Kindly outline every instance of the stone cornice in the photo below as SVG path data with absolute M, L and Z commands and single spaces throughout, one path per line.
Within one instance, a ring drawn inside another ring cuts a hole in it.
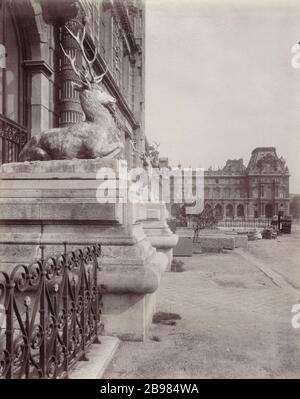
M 48 63 L 43 60 L 24 60 L 23 63 L 24 67 L 29 70 L 33 72 L 37 72 L 42 73 L 47 77 L 51 77 L 54 72 L 54 71 L 50 66 Z

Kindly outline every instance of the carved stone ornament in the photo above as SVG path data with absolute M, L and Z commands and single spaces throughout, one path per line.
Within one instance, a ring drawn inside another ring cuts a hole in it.
M 79 5 L 77 0 L 39 0 L 42 8 L 42 12 L 44 20 L 48 23 L 54 23 L 59 25 L 63 25 L 67 21 L 72 19 L 76 17 L 79 11 Z

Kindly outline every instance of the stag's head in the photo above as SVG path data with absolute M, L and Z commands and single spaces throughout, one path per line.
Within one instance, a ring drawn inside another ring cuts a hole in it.
M 80 31 L 75 35 L 66 25 L 65 27 L 68 32 L 78 44 L 85 66 L 81 70 L 75 65 L 76 59 L 76 54 L 73 56 L 61 46 L 63 53 L 69 61 L 73 70 L 78 78 L 76 82 L 72 82 L 74 90 L 78 91 L 81 105 L 86 116 L 87 120 L 94 120 L 97 116 L 97 111 L 102 106 L 107 106 L 116 103 L 116 99 L 104 90 L 100 85 L 101 82 L 107 72 L 107 67 L 101 75 L 96 76 L 92 66 L 97 57 L 97 52 L 96 48 L 92 60 L 88 57 L 84 47 L 84 42 L 86 34 L 86 26 L 80 24 L 82 27 L 82 34 L 80 38 Z

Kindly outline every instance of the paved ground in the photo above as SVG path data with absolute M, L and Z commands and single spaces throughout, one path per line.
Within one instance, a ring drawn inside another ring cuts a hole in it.
M 291 322 L 292 317 L 291 308 L 300 300 L 300 227 L 291 234 L 275 240 L 266 240 L 250 242 L 247 250 L 238 249 L 221 254 L 194 255 L 193 258 L 183 258 L 186 270 L 181 273 L 165 273 L 157 302 L 157 310 L 178 313 L 183 318 L 174 326 L 160 325 L 152 325 L 149 337 L 145 343 L 122 343 L 111 365 L 105 374 L 106 378 L 300 378 L 300 329 L 293 329 Z

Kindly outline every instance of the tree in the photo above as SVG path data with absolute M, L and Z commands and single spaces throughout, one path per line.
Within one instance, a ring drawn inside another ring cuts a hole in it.
M 208 207 L 205 207 L 202 212 L 198 215 L 197 215 L 195 219 L 194 230 L 194 236 L 193 241 L 195 242 L 198 238 L 198 237 L 200 230 L 208 227 L 212 227 L 216 225 L 218 222 L 217 218 L 214 215 L 214 213 L 212 209 Z

